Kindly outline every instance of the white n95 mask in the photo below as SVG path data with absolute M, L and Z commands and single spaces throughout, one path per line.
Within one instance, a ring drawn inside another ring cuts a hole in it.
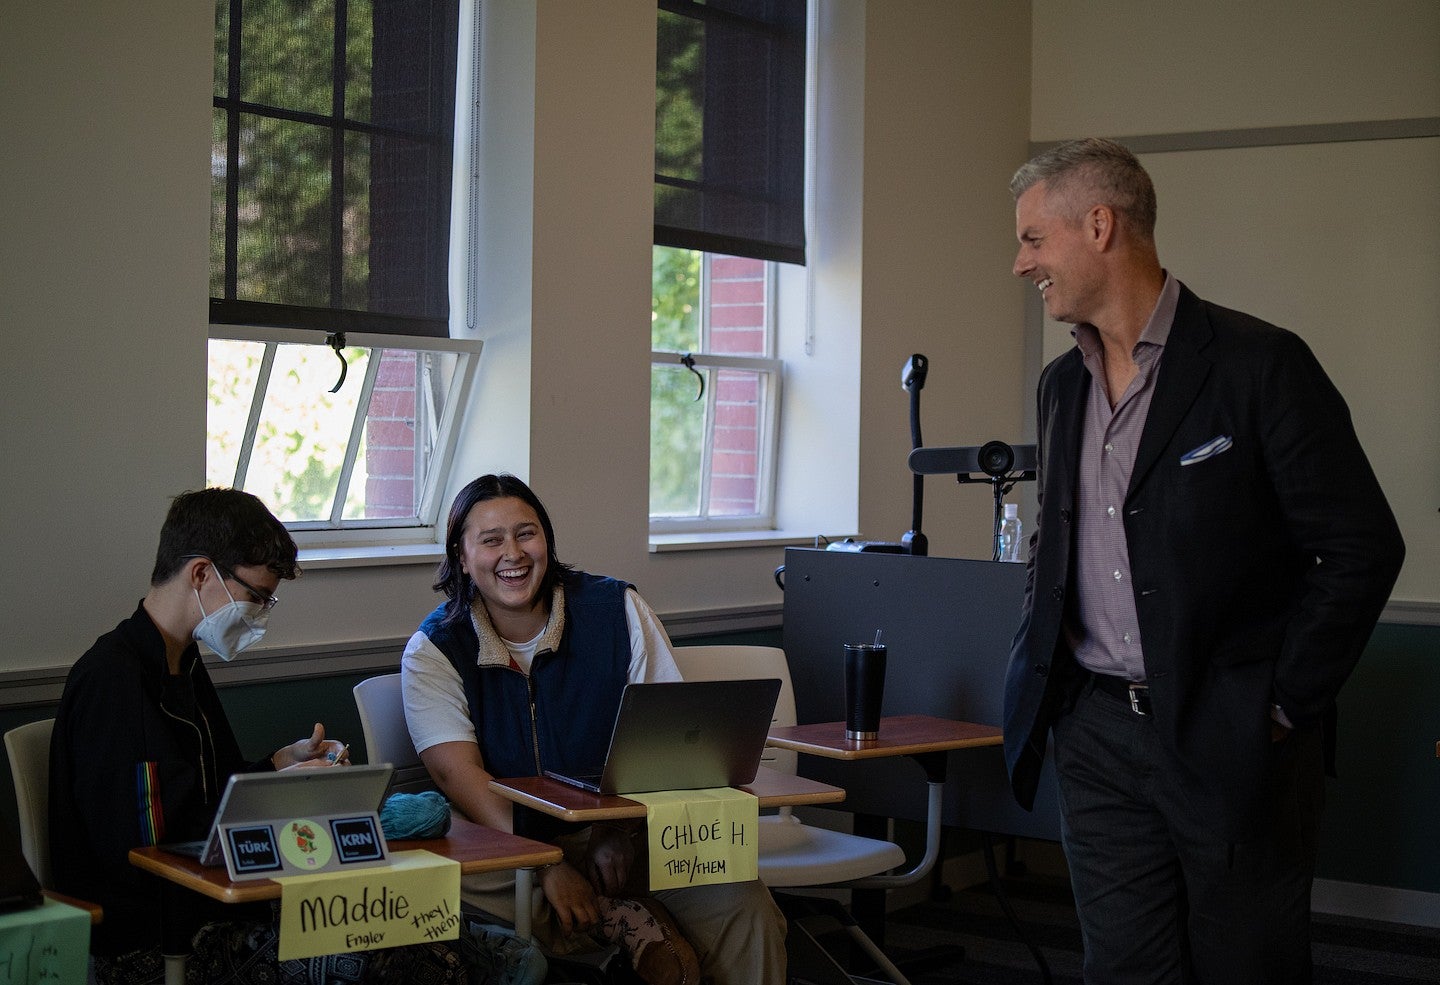
M 235 601 L 222 577 L 221 584 L 232 601 L 206 615 L 197 589 L 194 589 L 203 617 L 193 632 L 194 639 L 207 645 L 224 661 L 230 661 L 236 655 L 257 642 L 264 636 L 269 613 L 259 603 Z

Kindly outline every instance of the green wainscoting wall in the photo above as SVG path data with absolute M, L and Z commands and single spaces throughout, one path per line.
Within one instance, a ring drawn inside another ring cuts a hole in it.
M 1329 786 L 1318 874 L 1322 878 L 1440 894 L 1440 853 L 1435 847 L 1440 814 L 1440 760 L 1434 755 L 1440 736 L 1440 626 L 1378 626 L 1366 653 L 1341 697 L 1338 776 Z M 366 755 L 350 688 L 367 674 L 321 675 L 316 677 L 227 686 L 220 692 L 245 753 L 257 757 L 308 732 L 314 721 L 325 722 L 329 735 L 352 742 L 352 759 L 363 763 Z M 676 639 L 677 645 L 715 643 L 781 644 L 779 628 Z M 54 714 L 54 704 L 0 708 L 0 731 Z M 15 825 L 13 790 L 7 763 L 0 786 L 0 823 Z

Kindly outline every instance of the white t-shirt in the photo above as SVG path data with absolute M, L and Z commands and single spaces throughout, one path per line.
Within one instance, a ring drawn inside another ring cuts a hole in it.
M 461 678 L 448 658 L 422 632 L 416 632 L 407 643 L 402 660 L 404 701 L 407 723 L 416 750 L 421 752 L 432 746 L 451 741 L 477 741 Z M 682 677 L 674 661 L 668 636 L 658 618 L 632 587 L 625 592 L 625 609 L 631 653 L 628 675 L 628 683 L 642 683 L 680 681 Z M 528 649 L 532 658 L 538 637 L 525 644 L 507 644 L 512 651 Z M 528 659 L 520 662 L 528 669 Z

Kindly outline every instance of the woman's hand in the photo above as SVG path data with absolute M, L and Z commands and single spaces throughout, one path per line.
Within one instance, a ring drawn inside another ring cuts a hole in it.
M 565 935 L 587 931 L 596 926 L 599 920 L 599 909 L 595 891 L 586 877 L 564 861 L 546 867 L 540 874 L 540 884 L 556 916 Z

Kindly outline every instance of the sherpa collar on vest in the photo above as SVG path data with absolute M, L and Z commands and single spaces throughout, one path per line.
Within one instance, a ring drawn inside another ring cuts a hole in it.
M 482 599 L 478 594 L 471 604 L 470 615 L 478 640 L 477 666 L 509 666 L 511 659 L 510 652 L 505 643 L 494 628 Z M 536 648 L 536 654 L 559 649 L 565 626 L 565 598 L 563 585 L 557 582 L 553 589 L 549 616 L 544 630 Z

